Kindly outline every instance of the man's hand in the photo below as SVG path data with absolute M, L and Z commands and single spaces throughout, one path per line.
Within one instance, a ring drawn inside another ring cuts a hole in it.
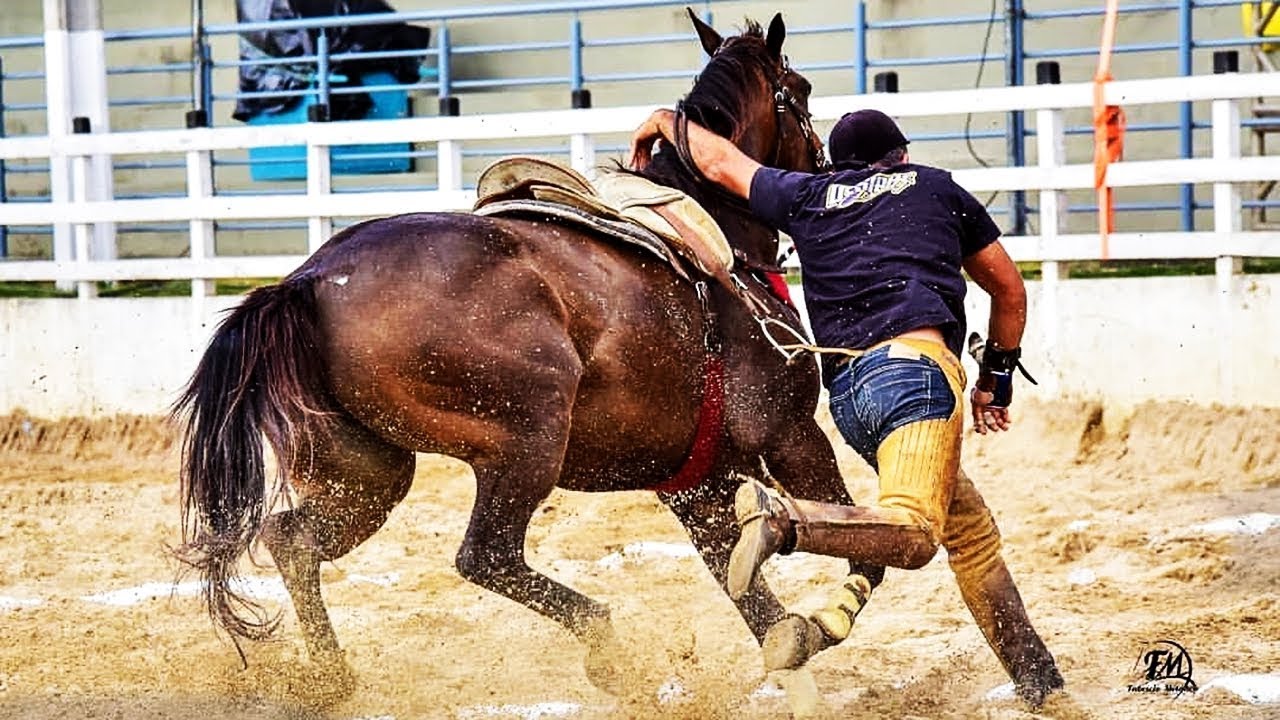
M 634 170 L 642 171 L 647 167 L 651 159 L 653 146 L 657 140 L 662 139 L 670 140 L 670 135 L 674 126 L 674 112 L 666 109 L 655 110 L 633 133 L 630 146 L 628 165 Z
M 761 167 L 760 163 L 745 154 L 729 140 L 713 133 L 694 122 L 686 122 L 682 120 L 681 130 L 688 135 L 681 142 L 687 141 L 691 161 L 706 178 L 733 194 L 745 199 L 749 197 L 751 183 L 756 171 Z M 630 150 L 629 165 L 636 170 L 643 170 L 651 160 L 653 143 L 660 138 L 674 143 L 676 134 L 676 112 L 666 109 L 660 109 L 653 112 L 633 133 Z
M 996 398 L 992 388 L 983 389 L 983 378 L 980 378 L 971 393 L 971 405 L 975 431 L 980 434 L 984 434 L 1008 430 L 1012 423 L 1008 407 L 993 407 L 989 404 Z
M 987 343 L 976 333 L 971 333 L 968 340 L 969 352 L 979 364 L 979 374 L 970 398 L 975 431 L 981 434 L 1008 430 L 1012 423 L 1008 409 L 1012 401 L 1014 368 L 1020 368 L 1020 349 L 1005 350 Z M 1034 384 L 1034 380 L 1022 370 L 1025 376 Z

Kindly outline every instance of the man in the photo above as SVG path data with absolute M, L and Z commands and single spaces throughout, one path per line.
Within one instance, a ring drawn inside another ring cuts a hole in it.
M 740 597 L 770 554 L 803 551 L 903 569 L 920 569 L 944 546 L 964 601 L 1022 697 L 1033 708 L 1064 684 L 1055 662 L 1027 617 L 1023 602 L 1001 556 L 999 531 L 978 490 L 960 468 L 965 374 L 958 358 L 965 329 L 963 268 L 991 298 L 989 338 L 970 404 L 977 433 L 1008 430 L 1013 375 L 1025 322 L 1026 297 L 1021 275 L 998 241 L 1000 232 L 981 204 L 940 169 L 909 163 L 904 135 L 890 117 L 871 109 L 842 116 L 829 135 L 834 171 L 815 175 L 763 167 L 724 139 L 690 122 L 687 136 L 692 157 L 707 178 L 749 201 L 752 212 L 792 238 L 802 267 L 805 301 L 816 344 L 822 348 L 822 369 L 832 415 L 841 435 L 879 474 L 879 496 L 876 505 L 849 507 L 786 498 L 754 481 L 744 484 L 734 500 L 742 535 L 731 556 L 727 586 L 732 597 Z M 846 639 L 871 587 L 865 578 L 853 574 L 823 610 L 809 617 L 789 616 L 770 629 L 763 644 L 767 669 L 798 668 L 815 653 Z M 631 165 L 643 168 L 657 139 L 673 142 L 675 115 L 659 109 L 634 132 Z

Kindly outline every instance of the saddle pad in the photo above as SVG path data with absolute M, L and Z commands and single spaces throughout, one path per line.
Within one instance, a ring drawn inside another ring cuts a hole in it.
M 525 199 L 515 199 L 490 202 L 476 209 L 474 214 L 487 216 L 548 217 L 603 234 L 640 248 L 658 257 L 668 265 L 684 280 L 692 282 L 669 244 L 652 232 L 629 221 L 606 218 L 564 203 Z

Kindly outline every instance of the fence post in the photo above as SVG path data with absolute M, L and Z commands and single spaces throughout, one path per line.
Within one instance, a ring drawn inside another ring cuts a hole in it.
M 314 139 L 309 139 L 306 148 L 307 173 L 306 193 L 310 202 L 316 207 L 320 207 L 320 199 L 330 194 L 332 190 L 331 146 L 314 143 Z M 307 226 L 308 252 L 314 252 L 332 236 L 332 218 L 328 216 L 313 215 L 309 217 Z
M 1193 74 L 1193 45 L 1192 0 L 1179 0 L 1178 16 L 1179 32 L 1179 74 L 1185 78 Z M 1193 105 L 1189 102 L 1182 102 L 1179 111 L 1179 127 L 1181 158 L 1194 158 L 1194 140 L 1193 136 L 1194 124 Z M 1195 230 L 1195 197 L 1194 184 L 1181 184 L 1180 204 L 1182 223 L 1182 229 L 1189 232 Z
M 206 100 L 210 91 L 208 84 L 209 75 L 207 66 L 209 58 L 206 52 L 206 39 L 204 27 L 204 0 L 193 0 L 191 15 L 192 25 L 192 73 L 191 77 L 192 89 L 192 109 L 186 114 L 186 125 L 189 128 L 209 126 L 209 108 Z
M 320 206 L 318 198 L 329 195 L 332 190 L 331 146 L 316 143 L 309 137 L 306 147 L 306 195 L 316 208 Z M 307 108 L 309 122 L 327 122 L 331 120 L 330 49 L 327 29 L 320 28 L 317 39 L 317 62 L 316 81 L 318 92 L 314 103 Z M 332 217 L 313 215 L 308 217 L 307 232 L 308 253 L 313 253 L 332 236 Z
M 72 112 L 72 87 L 68 24 L 64 4 L 58 0 L 43 0 L 44 30 L 44 62 L 46 78 L 46 115 L 47 133 L 55 151 L 49 159 L 50 198 L 55 203 L 70 203 L 72 198 L 70 159 L 57 150 L 70 133 Z M 52 227 L 52 254 L 55 261 L 69 262 L 74 259 L 74 244 L 71 225 L 65 222 L 53 222 Z M 69 281 L 59 281 L 55 284 L 60 291 L 74 290 L 75 284 Z
M 1006 86 L 1022 86 L 1024 82 L 1024 25 L 1024 9 L 1022 0 L 1007 0 L 1005 29 L 1006 43 Z M 1019 109 L 1008 113 L 1006 132 L 1007 152 L 1011 166 L 1020 167 L 1026 165 L 1025 130 L 1025 113 Z M 1024 235 L 1026 231 L 1027 208 L 1025 190 L 1015 190 L 1009 194 L 1009 204 L 1012 235 Z
M 307 108 L 307 116 L 309 121 L 316 122 L 328 122 L 331 118 L 331 102 L 329 40 L 326 28 L 320 28 L 317 38 L 317 64 L 316 77 L 317 93 L 314 103 Z
M 443 116 L 456 116 L 460 114 L 459 102 L 457 98 L 451 96 L 451 44 L 449 28 L 446 23 L 442 23 L 438 35 L 437 86 L 439 114 Z
M 1041 293 L 1038 320 L 1040 326 L 1041 358 L 1049 370 L 1041 378 L 1043 391 L 1051 395 L 1056 394 L 1060 386 L 1061 373 L 1057 362 L 1060 331 L 1061 314 L 1058 300 L 1060 281 L 1067 276 L 1067 266 L 1056 260 L 1044 260 L 1054 256 L 1055 246 L 1064 228 L 1067 211 L 1066 193 L 1055 188 L 1039 191 L 1039 247 L 1038 254 L 1041 258 Z M 1062 109 L 1042 109 L 1036 111 L 1037 166 L 1044 168 L 1059 168 L 1066 164 L 1065 141 L 1065 126 Z M 1055 61 L 1037 62 L 1036 71 L 1037 84 L 1058 84 L 1060 80 L 1059 66 Z
M 0 58 L 0 139 L 5 138 L 4 101 L 4 96 L 3 92 L 4 86 L 3 58 Z M 6 169 L 4 160 L 0 158 L 0 204 L 7 202 Z M 0 259 L 7 258 L 7 240 L 8 226 L 0 223 Z
M 589 90 L 584 88 L 582 51 L 584 42 L 581 22 L 575 13 L 571 26 L 571 108 L 576 109 L 586 109 L 591 107 L 591 95 Z M 585 134 L 575 134 L 570 137 L 570 155 L 571 167 L 592 178 L 595 164 L 595 149 L 592 137 Z
M 206 198 L 212 197 L 214 188 L 212 154 L 209 150 L 189 150 L 186 154 L 186 174 L 187 196 L 195 204 Z M 189 221 L 190 242 L 189 255 L 193 261 L 203 261 L 215 255 L 215 233 L 213 220 L 194 218 Z M 197 302 L 198 307 L 203 306 L 199 299 L 215 294 L 215 282 L 211 279 L 193 278 L 191 282 L 191 295 Z M 203 317 L 203 313 L 197 311 L 197 317 Z
M 463 185 L 462 162 L 462 147 L 460 141 L 445 139 L 437 142 L 437 189 L 441 191 L 457 191 L 462 189 Z M 457 115 L 459 110 L 455 104 L 448 107 L 442 106 L 442 114 Z
M 90 156 L 78 153 L 70 158 L 71 168 L 71 200 L 75 203 L 83 203 L 91 200 L 89 187 L 90 179 Z M 86 222 L 77 222 L 73 224 L 74 260 L 79 269 L 86 269 L 91 261 L 91 251 L 93 224 Z M 97 287 L 95 282 L 80 279 L 76 284 L 78 297 L 83 300 L 97 297 Z M 82 116 L 73 117 L 72 128 L 73 134 L 87 134 L 92 131 L 90 119 Z
M 853 33 L 855 46 L 854 53 L 855 93 L 864 95 L 867 91 L 867 69 L 868 63 L 867 40 L 867 17 L 865 0 L 858 0 L 854 8 L 854 24 Z
M 1215 282 L 1218 299 L 1219 400 L 1228 405 L 1236 399 L 1233 374 L 1236 350 L 1234 319 L 1238 306 L 1237 277 L 1242 270 L 1242 258 L 1225 252 L 1215 259 Z M 1216 161 L 1227 162 L 1241 157 L 1240 146 L 1241 124 L 1239 101 L 1232 99 L 1217 99 L 1211 103 L 1212 125 L 1212 156 Z M 1242 230 L 1242 207 L 1240 189 L 1231 182 L 1213 183 L 1214 245 L 1219 248 L 1233 248 L 1232 236 Z M 1214 53 L 1214 73 L 1238 72 L 1238 55 L 1233 51 Z

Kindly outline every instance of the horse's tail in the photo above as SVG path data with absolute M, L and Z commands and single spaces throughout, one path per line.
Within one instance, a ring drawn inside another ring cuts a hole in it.
M 298 277 L 254 290 L 219 325 L 190 381 L 172 408 L 172 416 L 184 424 L 181 469 L 183 545 L 174 551 L 179 559 L 202 575 L 206 605 L 213 620 L 235 637 L 262 639 L 270 636 L 279 622 L 238 588 L 237 563 L 257 536 L 272 498 L 282 489 L 286 474 L 308 434 L 321 432 L 334 407 L 327 390 L 326 374 L 320 358 L 314 290 L 310 279 Z M 263 434 L 272 446 L 278 465 L 272 493 L 266 492 Z

